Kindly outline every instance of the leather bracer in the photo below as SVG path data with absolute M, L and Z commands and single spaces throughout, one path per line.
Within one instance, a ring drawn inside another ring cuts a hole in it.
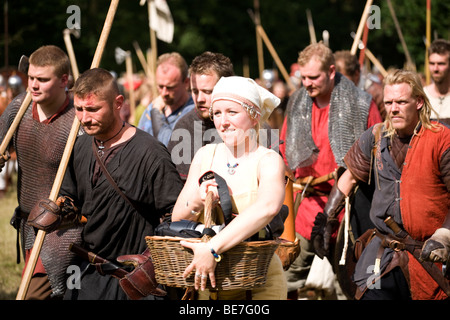
M 134 270 L 128 273 L 126 276 L 119 280 L 119 283 L 121 287 L 130 299 L 137 300 L 145 297 L 149 295 L 161 296 L 165 296 L 166 292 L 159 288 L 155 276 L 154 268 L 149 249 L 147 249 L 141 254 L 119 256 L 116 260 L 122 264 L 134 266 Z
M 337 217 L 345 205 L 345 196 L 339 189 L 336 182 L 333 186 L 326 204 L 323 213 L 318 213 L 314 222 L 311 235 L 311 239 L 316 254 L 321 258 L 328 255 L 329 247 L 331 236 L 338 228 L 339 224 Z
M 51 232 L 55 230 L 80 224 L 82 221 L 77 208 L 74 204 L 72 198 L 60 196 L 55 202 L 49 199 L 40 200 L 31 211 L 27 221 L 30 226 L 46 232 Z

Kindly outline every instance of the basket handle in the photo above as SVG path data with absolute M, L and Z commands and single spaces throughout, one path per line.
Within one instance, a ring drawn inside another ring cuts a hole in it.
M 204 220 L 205 228 L 211 228 L 212 222 L 212 215 L 213 197 L 214 195 L 212 191 L 208 191 L 205 199 L 204 212 Z M 211 237 L 205 234 L 202 238 L 202 242 L 208 242 L 210 238 Z

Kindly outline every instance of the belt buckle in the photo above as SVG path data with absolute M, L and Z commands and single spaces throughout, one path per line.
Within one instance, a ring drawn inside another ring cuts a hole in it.
M 402 243 L 399 241 L 395 240 L 391 240 L 389 243 L 389 247 L 395 251 L 399 252 L 400 251 L 403 249 Z

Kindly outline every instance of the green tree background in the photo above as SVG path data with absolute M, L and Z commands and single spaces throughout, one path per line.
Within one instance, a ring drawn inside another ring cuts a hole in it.
M 157 48 L 158 54 L 171 51 L 179 51 L 189 64 L 196 55 L 206 50 L 221 52 L 232 59 L 237 74 L 242 74 L 244 61 L 248 61 L 251 77 L 258 77 L 258 69 L 255 28 L 248 10 L 254 11 L 254 0 L 167 0 L 176 26 L 172 44 L 158 41 Z M 81 11 L 81 38 L 71 37 L 80 72 L 90 67 L 110 2 L 106 0 L 75 0 L 71 1 L 57 0 L 35 1 L 13 0 L 3 0 L 2 27 L 7 20 L 8 33 L 2 32 L 0 39 L 0 67 L 15 66 L 22 54 L 29 55 L 42 44 L 55 44 L 64 49 L 63 32 L 70 14 L 66 12 L 68 5 L 78 5 Z M 353 40 L 349 33 L 356 32 L 366 1 L 356 0 L 260 0 L 260 10 L 261 24 L 287 70 L 296 60 L 299 52 L 310 43 L 306 13 L 307 9 L 311 10 L 317 39 L 321 41 L 323 30 L 330 32 L 330 46 L 333 51 L 351 48 Z M 100 66 L 120 73 L 125 71 L 125 64 L 117 65 L 114 56 L 114 48 L 119 47 L 132 52 L 135 71 L 139 71 L 141 67 L 133 47 L 133 41 L 137 41 L 144 52 L 150 46 L 147 7 L 139 5 L 139 0 L 120 1 Z M 419 71 L 423 71 L 425 56 L 426 12 L 426 0 L 392 0 L 409 52 Z M 406 59 L 386 0 L 376 0 L 372 2 L 380 8 L 380 28 L 369 30 L 368 47 L 385 67 L 403 67 Z M 431 22 L 432 38 L 450 38 L 449 14 L 450 0 L 431 0 Z M 268 50 L 264 48 L 265 68 L 273 68 L 277 66 Z M 4 15 L 6 2 L 8 6 L 8 15 Z

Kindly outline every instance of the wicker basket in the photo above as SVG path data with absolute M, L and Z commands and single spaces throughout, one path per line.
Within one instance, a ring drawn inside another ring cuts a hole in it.
M 220 290 L 229 290 L 238 289 L 249 290 L 264 285 L 266 281 L 267 271 L 272 258 L 279 244 L 278 241 L 263 241 L 243 242 L 222 254 L 222 259 L 217 265 L 215 270 L 216 288 Z M 195 239 L 161 236 L 147 236 L 146 241 L 151 253 L 154 266 L 156 280 L 161 284 L 173 287 L 194 287 L 194 275 L 193 271 L 187 278 L 183 278 L 183 273 L 192 261 L 193 257 L 193 251 L 180 245 L 181 240 L 196 242 L 202 242 L 210 240 L 205 236 L 201 239 Z M 210 207 L 207 202 L 205 205 L 205 226 L 209 225 Z M 207 288 L 212 289 L 208 280 Z
M 221 290 L 244 289 L 251 289 L 261 286 L 265 284 L 268 267 L 278 245 L 278 241 L 256 241 L 252 242 L 243 242 L 222 254 L 222 260 L 218 263 L 215 271 L 216 283 L 216 288 Z M 146 240 L 151 252 L 155 272 L 155 276 L 158 283 L 173 287 L 189 287 L 194 286 L 194 273 L 191 273 L 189 277 L 185 278 L 182 277 L 184 271 L 192 261 L 193 255 L 191 250 L 182 246 L 180 240 L 196 242 L 201 242 L 201 239 L 190 239 L 174 237 L 148 236 Z

